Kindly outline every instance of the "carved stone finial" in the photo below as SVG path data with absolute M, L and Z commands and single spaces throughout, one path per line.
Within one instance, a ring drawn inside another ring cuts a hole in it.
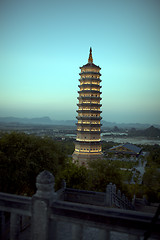
M 45 170 L 40 173 L 39 174 L 36 179 L 36 183 L 45 184 L 54 183 L 54 176 L 49 171 Z
M 42 197 L 40 198 L 53 199 L 55 197 L 54 184 L 54 176 L 48 171 L 45 170 L 43 171 L 37 176 L 36 181 L 37 192 L 36 192 L 35 196 Z

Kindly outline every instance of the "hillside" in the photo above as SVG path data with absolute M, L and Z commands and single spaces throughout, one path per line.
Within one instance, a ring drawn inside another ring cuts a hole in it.
M 144 130 L 137 130 L 133 128 L 128 132 L 128 135 L 132 137 L 138 136 L 151 137 L 160 137 L 160 129 L 153 126 L 150 126 L 150 127 Z

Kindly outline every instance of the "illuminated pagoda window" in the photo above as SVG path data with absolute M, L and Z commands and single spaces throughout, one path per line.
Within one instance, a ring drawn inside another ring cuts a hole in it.
M 77 126 L 77 137 L 75 143 L 75 150 L 72 156 L 73 162 L 77 162 L 81 165 L 86 164 L 88 160 L 100 159 L 103 155 L 102 152 L 100 132 L 101 133 L 101 110 L 100 111 L 101 105 L 100 103 L 101 99 L 100 94 L 101 94 L 100 90 L 101 86 L 100 85 L 101 81 L 100 76 L 101 76 L 100 72 L 101 68 L 93 63 L 92 53 L 92 49 L 90 48 L 89 58 L 87 64 L 80 67 L 81 71 L 80 76 L 79 92 L 78 90 L 79 95 L 78 100 L 79 100 L 77 114 L 78 112 L 77 121 L 78 119 Z

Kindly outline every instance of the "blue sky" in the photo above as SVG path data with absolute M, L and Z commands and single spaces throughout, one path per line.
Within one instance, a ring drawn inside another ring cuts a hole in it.
M 59 0 L 60 1 L 49 0 L 43 1 L 39 0 L 1 0 L 0 5 L 0 100 L 0 116 L 33 117 L 49 116 L 53 119 L 76 119 L 77 103 L 80 66 L 87 64 L 90 45 L 92 48 L 93 58 L 94 64 L 101 66 L 102 92 L 102 116 L 104 120 L 118 122 L 160 123 L 160 13 L 160 0 L 104 0 L 94 1 L 80 0 L 69 1 Z

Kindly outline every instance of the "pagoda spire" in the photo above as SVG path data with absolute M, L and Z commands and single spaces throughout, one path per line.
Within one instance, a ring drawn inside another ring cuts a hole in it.
M 88 63 L 93 63 L 92 52 L 92 48 L 90 46 L 90 52 L 88 60 Z

